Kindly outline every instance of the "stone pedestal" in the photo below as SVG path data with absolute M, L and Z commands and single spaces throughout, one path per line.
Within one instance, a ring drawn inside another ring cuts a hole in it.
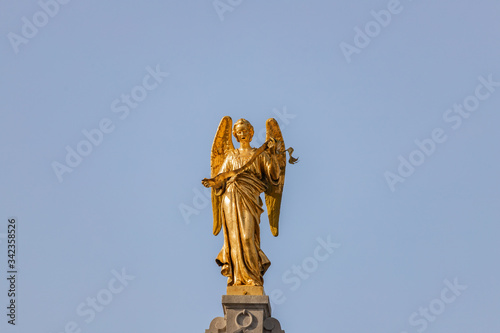
M 218 317 L 212 320 L 209 328 L 204 333 L 285 333 L 281 328 L 279 321 L 271 316 L 271 309 L 268 295 L 222 295 L 222 304 L 224 312 L 224 317 Z

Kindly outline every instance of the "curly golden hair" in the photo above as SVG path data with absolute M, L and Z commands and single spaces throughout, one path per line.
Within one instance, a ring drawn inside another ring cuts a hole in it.
M 236 134 L 236 127 L 239 125 L 245 125 L 249 128 L 250 134 L 250 142 L 253 137 L 254 133 L 254 129 L 250 122 L 247 120 L 243 118 L 242 118 L 237 121 L 236 122 L 233 127 L 233 135 L 239 143 L 239 140 Z

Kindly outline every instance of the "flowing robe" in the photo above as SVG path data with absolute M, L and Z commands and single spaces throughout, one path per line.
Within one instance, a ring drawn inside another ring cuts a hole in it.
M 270 262 L 260 247 L 260 216 L 263 211 L 263 203 L 260 194 L 266 191 L 268 183 L 276 184 L 279 178 L 280 170 L 276 156 L 263 151 L 245 171 L 229 179 L 221 188 L 217 189 L 216 194 L 222 196 L 221 207 L 222 227 L 224 231 L 224 244 L 216 259 L 217 264 L 221 267 L 221 274 L 228 277 L 228 285 L 249 285 L 262 286 L 264 274 L 270 265 Z M 220 173 L 240 168 L 251 158 L 252 154 L 243 155 L 236 149 L 228 154 L 221 168 Z

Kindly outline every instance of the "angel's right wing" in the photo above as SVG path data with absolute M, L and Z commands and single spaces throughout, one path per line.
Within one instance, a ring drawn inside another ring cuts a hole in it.
M 232 119 L 228 116 L 222 117 L 222 119 L 218 127 L 213 143 L 211 153 L 211 176 L 212 178 L 218 175 L 222 165 L 227 155 L 231 151 L 235 149 L 232 140 Z M 215 194 L 216 190 L 212 187 L 211 194 L 213 213 L 213 234 L 216 235 L 220 232 L 222 224 L 222 219 L 220 206 L 221 204 L 221 197 Z
M 285 145 L 281 131 L 277 121 L 273 118 L 269 118 L 266 123 L 266 141 L 272 138 L 276 140 L 276 147 L 278 163 L 280 168 L 280 174 L 278 182 L 276 185 L 270 183 L 265 193 L 265 199 L 271 231 L 274 237 L 279 235 L 279 219 L 285 175 L 286 165 L 286 156 Z

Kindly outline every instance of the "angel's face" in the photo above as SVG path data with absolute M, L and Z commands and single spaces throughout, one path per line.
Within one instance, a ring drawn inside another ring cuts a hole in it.
M 253 134 L 251 130 L 245 123 L 236 125 L 235 130 L 235 136 L 238 142 L 250 142 L 252 139 Z

